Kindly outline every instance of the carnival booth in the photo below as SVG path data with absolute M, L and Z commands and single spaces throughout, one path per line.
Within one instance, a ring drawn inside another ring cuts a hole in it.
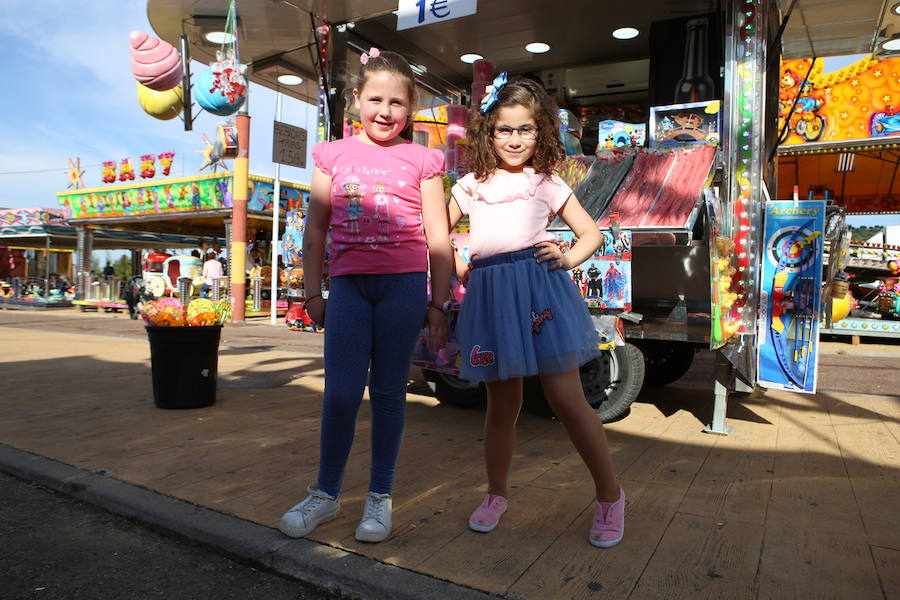
M 123 296 L 125 282 L 117 277 L 105 277 L 90 273 L 89 266 L 80 278 L 86 292 L 83 298 L 76 298 L 75 287 L 77 279 L 75 261 L 80 230 L 69 223 L 63 210 L 48 208 L 29 209 L 8 209 L 0 212 L 0 306 L 7 308 L 40 309 L 62 308 L 78 305 L 85 309 L 121 310 L 127 308 Z M 89 232 L 95 248 L 105 250 L 132 250 L 133 254 L 140 256 L 141 251 L 156 248 L 190 248 L 198 245 L 197 237 L 141 231 L 128 231 L 106 228 L 92 228 Z
M 80 285 L 76 302 L 90 301 L 90 286 L 82 282 L 89 270 L 91 251 L 95 247 L 97 228 L 115 229 L 125 236 L 138 230 L 176 237 L 190 236 L 191 244 L 155 244 L 154 248 L 185 249 L 180 253 L 152 253 L 142 260 L 145 283 L 155 296 L 197 296 L 206 278 L 202 277 L 203 263 L 210 251 L 225 264 L 225 274 L 210 284 L 215 301 L 228 296 L 233 254 L 230 243 L 232 221 L 233 173 L 226 172 L 67 191 L 56 194 L 70 225 L 79 233 L 76 256 L 75 279 Z M 249 283 L 246 314 L 253 316 L 267 315 L 272 301 L 270 292 L 264 288 L 268 254 L 271 242 L 275 182 L 271 178 L 249 175 L 247 239 L 245 243 L 245 263 L 251 267 L 245 275 Z M 279 194 L 281 211 L 296 210 L 305 205 L 309 191 L 308 186 L 281 181 Z M 286 309 L 286 287 L 276 291 L 276 308 L 283 313 Z
M 767 72 L 765 46 L 775 41 L 779 20 L 775 3 L 733 2 L 722 12 L 682 14 L 663 3 L 650 3 L 650 17 L 637 43 L 627 44 L 574 30 L 546 38 L 553 50 L 545 53 L 512 52 L 500 48 L 492 35 L 507 12 L 493 4 L 472 14 L 395 33 L 396 19 L 389 11 L 326 31 L 328 82 L 348 82 L 355 56 L 370 46 L 396 49 L 411 57 L 427 111 L 446 115 L 446 129 L 427 133 L 427 144 L 436 136 L 445 152 L 448 186 L 465 171 L 464 121 L 468 105 L 476 105 L 500 71 L 538 78 L 564 109 L 562 132 L 571 155 L 559 170 L 604 233 L 604 246 L 572 275 L 585 297 L 607 352 L 581 369 L 587 398 L 605 420 L 624 414 L 642 386 L 674 382 L 687 371 L 696 348 L 721 348 L 721 390 L 709 431 L 724 433 L 724 402 L 737 377 L 751 386 L 756 382 L 757 255 L 763 208 L 763 167 L 774 144 L 774 105 L 764 106 L 764 88 L 776 82 L 777 72 Z M 420 343 L 416 360 L 442 401 L 459 404 L 480 403 L 485 392 L 457 379 L 458 356 L 453 343 L 434 357 Z M 338 138 L 357 117 L 348 99 L 350 86 L 344 85 L 327 107 L 330 133 Z M 475 38 L 478 53 L 471 67 L 443 55 L 442 47 L 467 48 Z M 540 2 L 519 2 L 514 11 L 536 26 L 546 9 Z M 466 252 L 468 231 L 464 222 L 452 235 L 456 248 Z M 564 226 L 556 229 L 557 241 L 564 249 L 574 240 Z
M 814 390 L 820 288 L 813 284 L 825 245 L 839 241 L 840 218 L 825 220 L 826 204 L 806 205 L 776 192 L 774 160 L 777 142 L 778 53 L 790 59 L 825 53 L 815 46 L 827 36 L 827 54 L 850 54 L 872 48 L 872 31 L 861 34 L 855 7 L 835 8 L 811 26 L 791 13 L 796 3 L 754 0 L 693 4 L 655 0 L 621 8 L 630 25 L 617 30 L 595 2 L 579 0 L 549 14 L 545 1 L 528 0 L 475 3 L 415 3 L 417 10 L 399 10 L 396 1 L 328 2 L 327 17 L 318 2 L 305 9 L 268 2 L 243 0 L 240 19 L 266 29 L 268 35 L 240 39 L 248 79 L 302 100 L 319 102 L 321 139 L 334 139 L 353 132 L 352 84 L 360 54 L 373 46 L 398 51 L 411 61 L 420 94 L 419 142 L 445 149 L 447 188 L 465 169 L 464 117 L 500 72 L 538 78 L 566 112 L 561 134 L 573 156 L 560 170 L 605 232 L 607 244 L 573 277 L 581 288 L 610 351 L 581 371 L 587 394 L 603 418 L 624 414 L 642 385 L 673 382 L 687 370 L 695 348 L 717 349 L 716 392 L 709 432 L 726 433 L 724 418 L 728 392 L 781 378 L 784 388 Z M 194 56 L 214 61 L 213 51 L 201 43 L 204 24 L 195 11 L 214 9 L 212 0 L 188 8 L 150 0 L 147 13 L 157 35 L 175 45 L 181 38 Z M 460 403 L 478 402 L 484 393 L 456 379 L 452 347 L 442 356 L 418 356 L 441 401 Z M 465 250 L 465 224 L 454 233 L 455 244 Z M 278 80 L 289 73 L 302 84 L 283 88 Z M 572 241 L 560 230 L 558 240 L 563 247 Z M 812 135 L 817 123 L 809 122 L 805 131 Z
M 794 188 L 801 198 L 827 199 L 830 211 L 848 216 L 871 215 L 872 222 L 878 222 L 878 215 L 900 215 L 900 196 L 897 170 L 900 163 L 900 129 L 895 107 L 900 99 L 900 58 L 871 54 L 844 61 L 836 69 L 830 59 L 800 59 L 783 61 L 781 67 L 779 101 L 779 129 L 781 143 L 778 150 L 779 196 L 788 198 Z M 900 297 L 896 274 L 890 270 L 891 262 L 900 259 L 900 248 L 896 240 L 883 238 L 878 242 L 843 240 L 840 245 L 826 244 L 828 272 L 839 277 L 833 292 L 825 296 L 823 333 L 838 335 L 900 337 Z M 841 304 L 836 310 L 832 309 L 829 302 L 832 297 Z M 832 318 L 845 313 L 842 319 Z

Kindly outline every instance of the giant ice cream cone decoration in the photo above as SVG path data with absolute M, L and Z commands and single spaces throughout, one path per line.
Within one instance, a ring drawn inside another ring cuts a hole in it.
M 131 61 L 132 73 L 137 81 L 150 89 L 158 91 L 166 91 L 174 88 L 183 81 L 183 73 L 181 57 L 175 48 L 171 44 L 138 30 L 130 32 L 131 49 Z

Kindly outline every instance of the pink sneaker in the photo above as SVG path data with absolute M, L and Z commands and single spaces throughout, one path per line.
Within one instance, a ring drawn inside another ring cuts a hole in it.
M 469 521 L 469 528 L 478 532 L 489 532 L 496 528 L 503 513 L 507 510 L 508 502 L 505 498 L 497 495 L 487 494 L 482 503 L 471 515 Z
M 624 534 L 625 492 L 620 489 L 620 498 L 614 502 L 603 502 L 597 501 L 597 505 L 593 524 L 591 528 L 589 539 L 591 544 L 596 547 L 607 548 L 614 546 L 622 540 Z

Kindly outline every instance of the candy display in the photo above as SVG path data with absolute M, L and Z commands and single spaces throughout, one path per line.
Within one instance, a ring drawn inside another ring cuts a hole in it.
M 141 316 L 148 326 L 159 327 L 175 327 L 188 326 L 192 327 L 220 325 L 230 320 L 231 308 L 230 300 L 224 299 L 216 302 L 203 298 L 194 299 L 185 309 L 177 298 L 164 297 L 143 304 L 140 312 Z

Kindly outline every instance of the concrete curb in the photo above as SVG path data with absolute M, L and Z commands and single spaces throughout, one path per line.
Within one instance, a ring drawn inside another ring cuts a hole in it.
M 350 598 L 365 600 L 414 600 L 451 597 L 455 600 L 485 600 L 499 597 L 305 539 L 290 540 L 276 530 L 156 492 L 103 474 L 82 469 L 0 443 L 0 471 L 95 505 L 116 514 L 163 529 L 212 547 L 229 555 L 267 568 Z

